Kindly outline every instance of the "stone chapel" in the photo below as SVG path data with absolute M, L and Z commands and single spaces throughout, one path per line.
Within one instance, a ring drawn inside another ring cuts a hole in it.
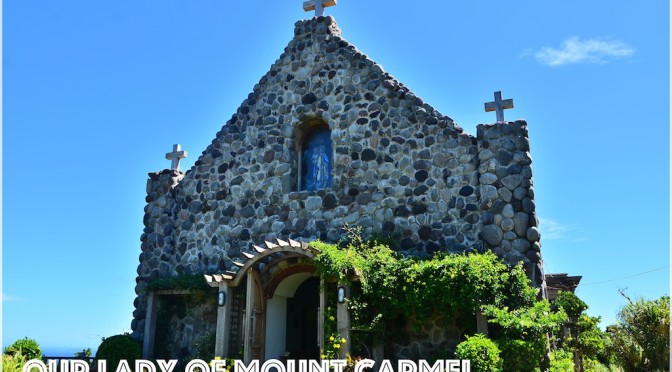
M 287 353 L 312 357 L 319 353 L 325 298 L 336 293 L 324 293 L 311 259 L 315 258 L 308 244 L 317 240 L 334 243 L 342 237 L 344 224 L 361 227 L 363 233 L 393 236 L 400 254 L 426 257 L 438 252 L 458 253 L 477 250 L 490 250 L 510 265 L 522 261 L 535 287 L 544 283 L 537 225 L 527 124 L 523 120 L 478 125 L 476 136 L 465 133 L 451 118 L 440 113 L 343 38 L 333 17 L 318 16 L 295 23 L 294 38 L 190 169 L 183 173 L 175 166 L 149 175 L 132 325 L 133 336 L 143 341 L 144 358 L 192 358 L 207 339 L 214 340 L 215 355 L 261 360 L 276 359 Z M 413 354 L 451 345 L 449 329 L 425 335 L 412 335 L 393 347 L 397 357 L 414 358 Z M 156 289 L 150 284 L 158 279 L 196 277 L 215 290 L 200 292 L 187 289 Z M 348 310 L 339 308 L 339 328 L 345 320 Z M 174 150 L 172 157 L 178 161 L 185 153 Z

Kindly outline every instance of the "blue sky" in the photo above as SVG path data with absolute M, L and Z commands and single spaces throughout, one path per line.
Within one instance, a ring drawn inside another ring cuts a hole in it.
M 133 0 L 87 1 L 4 0 L 3 12 L 3 190 L 2 345 L 28 335 L 47 347 L 97 348 L 101 338 L 130 330 L 147 173 L 169 167 L 165 155 L 176 142 L 191 154 L 181 165 L 187 170 L 281 53 L 293 35 L 294 22 L 309 17 L 298 1 Z M 602 326 L 612 323 L 624 300 L 617 291 L 623 287 L 631 297 L 656 298 L 669 292 L 669 5 L 663 1 L 633 3 L 608 1 L 457 1 L 429 0 L 420 2 L 343 0 L 325 12 L 335 17 L 344 37 L 433 106 L 474 135 L 476 124 L 494 122 L 494 113 L 484 113 L 483 105 L 498 89 L 516 105 L 504 113 L 507 119 L 525 118 L 529 124 L 535 191 L 547 272 L 584 276 L 577 293 L 590 307 L 589 314 L 603 316 Z

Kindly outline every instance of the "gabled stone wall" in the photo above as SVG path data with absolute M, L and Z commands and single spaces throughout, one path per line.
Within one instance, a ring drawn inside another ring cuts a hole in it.
M 277 60 L 186 175 L 169 171 L 150 175 L 142 248 L 133 326 L 134 333 L 142 338 L 145 307 L 144 290 L 147 280 L 185 273 L 210 273 L 233 269 L 232 261 L 256 244 L 276 238 L 336 242 L 342 235 L 343 224 L 361 226 L 366 234 L 378 233 L 394 237 L 402 254 L 424 256 L 436 253 L 491 249 L 511 264 L 522 259 L 536 284 L 540 285 L 539 242 L 534 206 L 527 130 L 524 122 L 479 126 L 477 138 L 467 134 L 448 117 L 442 115 L 343 39 L 332 17 L 296 22 L 295 36 Z M 298 132 L 301 126 L 316 120 L 325 123 L 331 131 L 333 157 L 332 188 L 310 192 L 298 190 Z

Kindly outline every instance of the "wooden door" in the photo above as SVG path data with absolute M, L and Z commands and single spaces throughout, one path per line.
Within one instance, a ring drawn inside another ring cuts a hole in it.
M 260 277 L 256 269 L 250 268 L 247 275 L 247 295 L 246 308 L 245 331 L 244 357 L 245 363 L 249 364 L 251 360 L 259 360 L 263 362 L 264 358 L 265 330 L 265 309 L 266 301 Z

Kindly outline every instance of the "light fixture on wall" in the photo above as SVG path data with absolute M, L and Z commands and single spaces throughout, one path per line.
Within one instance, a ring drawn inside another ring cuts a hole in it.
M 219 291 L 218 294 L 218 305 L 220 306 L 224 306 L 226 302 L 226 293 L 223 291 Z
M 337 292 L 338 298 L 337 296 L 338 303 L 342 303 L 345 302 L 346 294 L 346 290 L 344 286 L 339 286 Z

